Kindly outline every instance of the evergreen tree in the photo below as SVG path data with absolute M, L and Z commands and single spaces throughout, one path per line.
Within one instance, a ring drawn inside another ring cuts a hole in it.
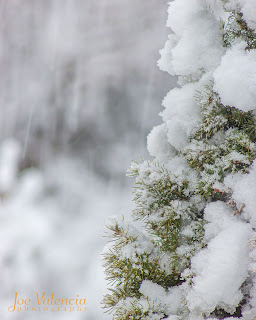
M 216 319 L 254 319 L 256 315 L 255 237 L 256 217 L 256 127 L 256 16 L 256 2 L 237 0 L 176 0 L 170 3 L 168 25 L 173 31 L 161 53 L 159 68 L 177 76 L 180 87 L 170 91 L 164 99 L 163 124 L 154 128 L 148 137 L 148 150 L 153 159 L 149 161 L 133 162 L 127 174 L 136 178 L 134 190 L 136 207 L 133 213 L 134 223 L 128 223 L 121 219 L 113 219 L 108 226 L 112 245 L 104 254 L 106 275 L 111 284 L 110 293 L 104 297 L 104 306 L 113 312 L 113 320 L 158 320 L 163 319 L 176 320 L 187 319 L 191 320 Z

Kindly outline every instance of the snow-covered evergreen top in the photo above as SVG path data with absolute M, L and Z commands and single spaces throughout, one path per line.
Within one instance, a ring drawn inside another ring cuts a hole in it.
M 173 30 L 161 52 L 161 58 L 158 63 L 160 69 L 174 75 L 179 76 L 179 83 L 182 87 L 170 91 L 162 103 L 165 109 L 162 113 L 163 120 L 167 124 L 167 128 L 162 126 L 162 130 L 167 130 L 168 143 L 180 150 L 186 143 L 188 137 L 195 126 L 200 120 L 200 110 L 198 105 L 195 101 L 195 91 L 202 91 L 211 80 L 214 84 L 214 91 L 219 94 L 222 104 L 229 106 L 234 106 L 243 111 L 255 110 L 256 106 L 256 51 L 251 49 L 256 49 L 255 31 L 256 23 L 256 5 L 254 0 L 235 0 L 229 1 L 213 0 L 177 0 L 169 3 L 167 26 Z M 163 145 L 162 141 L 152 143 L 151 140 L 156 138 L 149 136 L 149 151 L 152 156 L 159 156 L 159 145 Z M 159 128 L 155 129 L 156 135 L 161 135 Z

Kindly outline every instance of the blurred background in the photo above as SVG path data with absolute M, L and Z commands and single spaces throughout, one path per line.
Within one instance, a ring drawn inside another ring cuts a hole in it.
M 139 160 L 139 156 L 147 158 L 146 137 L 152 127 L 160 122 L 161 101 L 175 81 L 158 69 L 156 63 L 169 31 L 165 28 L 167 0 L 0 0 L 0 200 L 0 319 L 85 319 L 92 320 L 109 319 L 99 305 L 106 288 L 100 254 L 107 240 L 104 236 L 106 219 L 110 216 L 131 213 L 131 185 L 135 182 L 124 177 L 132 159 Z M 22 297 L 35 297 L 35 292 L 44 292 L 49 295 L 54 292 L 57 298 L 73 298 L 78 294 L 87 299 L 88 312 L 84 313 L 44 312 L 8 313 L 7 308 L 13 304 L 15 291 Z

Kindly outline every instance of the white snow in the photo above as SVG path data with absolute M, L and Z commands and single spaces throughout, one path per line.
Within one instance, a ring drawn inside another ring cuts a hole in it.
M 256 109 L 256 50 L 247 50 L 247 44 L 241 38 L 234 41 L 229 48 L 225 48 L 222 41 L 222 33 L 228 22 L 229 11 L 236 10 L 241 12 L 248 26 L 255 29 L 256 25 L 256 2 L 252 0 L 237 0 L 229 1 L 213 0 L 176 0 L 169 3 L 167 26 L 171 28 L 172 32 L 160 53 L 161 57 L 158 63 L 160 69 L 178 77 L 178 82 L 181 86 L 170 91 L 163 100 L 164 109 L 161 113 L 163 124 L 153 129 L 148 139 L 148 149 L 151 155 L 163 160 L 160 156 L 166 155 L 168 149 L 166 141 L 179 152 L 188 144 L 188 138 L 201 119 L 200 109 L 195 100 L 196 91 L 204 92 L 204 86 L 213 83 L 213 89 L 220 97 L 222 104 L 235 107 L 245 112 Z M 256 304 L 252 302 L 256 295 L 255 279 L 252 275 L 256 264 L 256 249 L 250 248 L 250 241 L 255 238 L 256 218 L 256 164 L 254 164 L 247 174 L 233 174 L 225 178 L 224 183 L 216 183 L 217 176 L 213 174 L 211 178 L 215 182 L 214 187 L 232 194 L 230 204 L 233 200 L 237 206 L 231 206 L 219 201 L 209 204 L 204 210 L 204 219 L 208 222 L 205 226 L 205 241 L 208 245 L 192 258 L 191 273 L 184 271 L 184 277 L 191 276 L 192 286 L 184 286 L 184 294 L 190 313 L 186 319 L 193 320 L 203 319 L 217 308 L 223 308 L 232 315 L 243 298 L 241 288 L 245 281 L 253 283 L 251 291 L 250 303 L 253 308 L 244 308 L 243 319 L 251 319 Z M 186 166 L 177 155 L 167 162 L 167 168 L 178 175 L 186 172 Z M 227 163 L 234 159 L 250 165 L 249 160 L 234 150 L 224 159 Z M 143 285 L 141 289 L 153 296 L 152 290 L 162 297 L 167 295 L 147 283 L 147 289 Z M 218 135 L 211 142 L 222 143 Z M 231 128 L 226 134 L 226 138 L 232 132 Z M 198 142 L 198 148 L 203 146 L 203 142 Z M 175 314 L 167 319 L 176 319 Z M 191 176 L 193 182 L 193 170 Z
M 170 74 L 177 75 L 185 75 L 183 76 L 194 75 L 197 77 L 202 72 L 208 72 L 217 66 L 224 51 L 222 44 L 221 35 L 220 22 L 206 10 L 207 6 L 203 0 L 181 0 L 171 2 L 168 10 L 169 18 L 167 22 L 167 26 L 170 27 L 175 34 L 175 38 L 172 34 L 161 53 L 161 58 L 159 62 L 160 69 L 168 71 Z
M 156 302 L 161 304 L 165 308 L 167 313 L 175 315 L 175 314 L 179 313 L 180 310 L 182 306 L 182 290 L 180 287 L 176 287 L 170 288 L 167 292 L 160 286 L 159 285 L 148 280 L 144 280 L 141 285 L 140 289 L 140 293 L 141 293 L 152 301 L 156 301 Z
M 244 42 L 240 42 L 232 47 L 222 58 L 220 65 L 214 73 L 214 88 L 220 95 L 222 103 L 229 106 L 234 106 L 244 111 L 248 111 L 256 108 L 256 76 L 255 72 L 256 68 L 256 52 L 252 50 L 248 52 L 245 51 L 246 44 Z
M 187 139 L 191 132 L 198 123 L 200 119 L 200 109 L 195 100 L 195 91 L 199 86 L 196 84 L 188 84 L 180 88 L 176 88 L 170 91 L 164 99 L 163 101 L 163 105 L 165 109 L 161 114 L 164 122 L 166 123 L 167 129 L 166 128 L 167 134 L 168 142 L 178 150 L 181 150 L 187 143 Z
M 154 127 L 151 131 L 147 137 L 147 146 L 149 153 L 152 157 L 156 157 L 160 155 L 173 155 L 175 154 L 175 150 L 168 142 L 166 138 L 167 131 L 166 124 L 162 124 Z
M 219 201 L 210 204 L 206 207 L 204 216 L 208 223 L 205 227 L 206 238 L 209 242 L 206 249 L 199 252 L 192 260 L 192 270 L 195 274 L 191 291 L 187 295 L 188 306 L 191 311 L 200 311 L 209 315 L 217 307 L 223 308 L 228 312 L 233 313 L 243 297 L 241 290 L 241 286 L 248 276 L 248 269 L 250 261 L 249 256 L 249 240 L 252 235 L 252 230 L 249 224 L 240 221 L 232 215 L 232 210 L 224 203 Z
M 255 161 L 248 174 L 241 174 L 231 175 L 225 178 L 224 182 L 226 186 L 230 188 L 233 191 L 232 196 L 236 203 L 238 208 L 244 206 L 243 211 L 243 216 L 245 220 L 249 221 L 254 228 L 256 228 L 256 163 Z
M 233 106 L 245 112 L 256 109 L 256 51 L 248 49 L 244 39 L 235 39 L 227 49 L 224 45 L 222 37 L 223 32 L 229 22 L 230 11 L 236 10 L 242 13 L 242 17 L 250 28 L 256 29 L 256 0 L 235 0 L 229 1 L 213 0 L 175 0 L 169 3 L 167 26 L 173 30 L 160 53 L 161 57 L 158 62 L 159 68 L 174 76 L 178 76 L 178 83 L 182 87 L 171 90 L 163 100 L 164 109 L 161 113 L 163 124 L 153 129 L 148 138 L 148 149 L 151 155 L 164 161 L 169 149 L 166 142 L 177 150 L 177 154 L 187 146 L 189 137 L 201 119 L 199 106 L 195 99 L 196 91 L 204 92 L 204 86 L 213 84 L 213 89 L 220 97 L 222 104 L 228 106 Z M 256 249 L 250 247 L 251 240 L 255 238 L 256 218 L 256 164 L 254 163 L 247 174 L 233 174 L 225 178 L 224 182 L 216 182 L 217 174 L 212 174 L 211 178 L 214 183 L 214 187 L 231 194 L 230 205 L 220 201 L 209 203 L 204 210 L 204 219 L 206 220 L 204 241 L 208 245 L 192 258 L 191 270 L 184 270 L 184 277 L 191 279 L 191 284 L 182 285 L 184 297 L 190 312 L 184 319 L 193 320 L 201 320 L 208 316 L 217 308 L 222 308 L 231 314 L 233 314 L 244 296 L 244 282 L 251 284 L 249 303 L 242 310 L 244 320 L 254 319 L 255 313 L 256 282 L 254 272 L 256 264 Z M 144 282 L 141 287 L 142 293 L 159 300 L 166 299 L 167 293 L 162 291 L 155 284 Z M 166 162 L 166 166 L 171 172 L 180 175 L 187 171 L 186 166 L 180 157 L 171 155 L 170 159 Z M 223 161 L 229 162 L 235 159 L 250 165 L 250 161 L 234 149 Z M 231 128 L 220 140 L 220 134 L 212 138 L 212 149 L 216 148 L 215 144 L 224 143 L 224 138 L 233 133 Z M 190 177 L 192 182 L 197 179 L 192 169 Z M 175 315 L 170 315 L 168 319 L 172 320 L 181 319 Z M 198 142 L 197 148 L 203 148 L 203 142 Z M 203 205 L 203 200 L 197 199 L 197 203 Z M 202 178 L 209 182 L 209 174 L 205 179 L 202 174 Z M 214 170 L 213 166 L 209 163 L 208 168 Z M 226 319 L 235 319 L 233 316 Z

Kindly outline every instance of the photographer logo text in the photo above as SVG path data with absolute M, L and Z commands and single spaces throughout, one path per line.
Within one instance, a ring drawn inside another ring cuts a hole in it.
M 30 298 L 26 298 L 18 296 L 18 292 L 15 292 L 14 302 L 12 306 L 8 307 L 9 312 L 33 311 L 56 312 L 60 311 L 67 312 L 71 312 L 78 311 L 82 312 L 87 311 L 86 303 L 86 299 L 80 298 L 78 294 L 75 298 L 59 298 L 55 297 L 54 293 L 47 297 L 45 292 L 41 293 L 36 292 L 34 299 Z

